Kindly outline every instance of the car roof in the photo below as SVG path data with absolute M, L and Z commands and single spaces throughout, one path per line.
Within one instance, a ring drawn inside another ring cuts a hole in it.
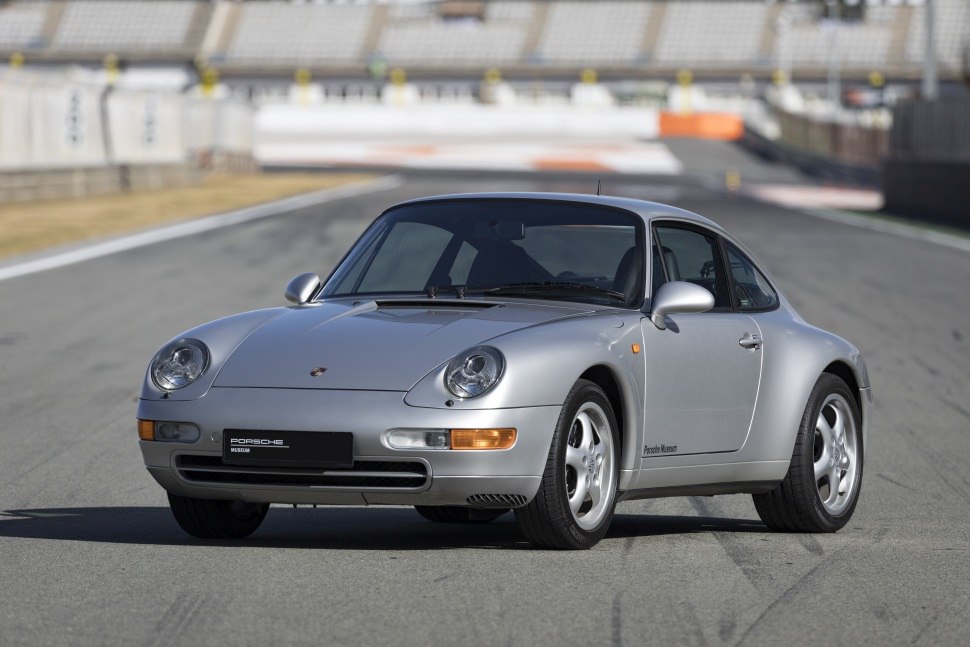
M 643 200 L 614 196 L 583 194 L 543 192 L 481 192 L 430 196 L 410 200 L 394 205 L 391 209 L 399 206 L 441 201 L 468 200 L 511 199 L 562 202 L 584 203 L 619 208 L 635 213 L 648 222 L 659 219 L 690 222 L 705 226 L 722 234 L 727 233 L 720 225 L 698 214 L 665 204 Z

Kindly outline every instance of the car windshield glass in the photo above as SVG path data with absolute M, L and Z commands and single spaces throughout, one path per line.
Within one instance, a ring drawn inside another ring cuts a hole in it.
M 573 301 L 639 308 L 643 293 L 643 228 L 641 218 L 624 210 L 594 204 L 522 199 L 457 199 L 407 205 L 387 211 L 362 237 L 330 277 L 323 291 L 323 297 L 417 293 L 432 296 L 501 296 Z

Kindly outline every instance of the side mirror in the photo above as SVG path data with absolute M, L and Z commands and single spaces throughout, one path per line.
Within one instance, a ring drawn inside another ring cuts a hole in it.
M 650 319 L 658 329 L 666 330 L 665 316 L 669 314 L 705 312 L 714 307 L 714 297 L 707 289 L 692 283 L 681 281 L 672 281 L 662 285 L 654 297 Z
M 285 298 L 290 301 L 300 305 L 308 303 L 317 293 L 321 287 L 321 281 L 319 277 L 316 273 L 304 273 L 292 279 L 285 289 Z

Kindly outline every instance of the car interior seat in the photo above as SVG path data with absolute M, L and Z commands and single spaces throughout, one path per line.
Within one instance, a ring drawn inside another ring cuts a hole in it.
M 498 240 L 483 243 L 478 249 L 478 253 L 471 265 L 466 283 L 469 286 L 486 287 L 530 281 L 531 274 L 528 254 L 521 248 L 508 241 Z
M 677 281 L 681 280 L 681 275 L 679 269 L 679 265 L 675 254 L 669 247 L 662 247 L 662 252 L 667 270 L 669 281 Z
M 635 284 L 640 266 L 640 258 L 634 245 L 625 252 L 620 261 L 615 272 L 612 286 L 612 290 L 630 296 L 632 292 L 636 287 Z

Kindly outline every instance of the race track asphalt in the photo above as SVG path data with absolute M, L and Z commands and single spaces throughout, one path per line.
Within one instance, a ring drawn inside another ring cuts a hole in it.
M 0 282 L 0 645 L 336 644 L 397 645 L 883 644 L 964 645 L 970 628 L 970 319 L 970 255 L 960 250 L 835 223 L 704 187 L 694 179 L 610 180 L 602 188 L 609 193 L 666 201 L 711 216 L 747 243 L 807 320 L 851 339 L 866 355 L 877 402 L 860 503 L 850 524 L 836 535 L 773 535 L 761 524 L 747 495 L 638 501 L 621 504 L 609 536 L 591 551 L 567 553 L 534 550 L 524 543 L 509 514 L 486 526 L 461 527 L 432 525 L 407 508 L 272 508 L 261 530 L 242 542 L 199 541 L 187 537 L 171 518 L 163 492 L 144 470 L 134 429 L 136 399 L 145 366 L 159 345 L 183 329 L 229 313 L 281 304 L 285 282 L 302 271 L 327 272 L 366 224 L 386 205 L 412 196 L 470 190 L 595 190 L 593 179 L 433 177 L 425 175 L 386 190 Z

